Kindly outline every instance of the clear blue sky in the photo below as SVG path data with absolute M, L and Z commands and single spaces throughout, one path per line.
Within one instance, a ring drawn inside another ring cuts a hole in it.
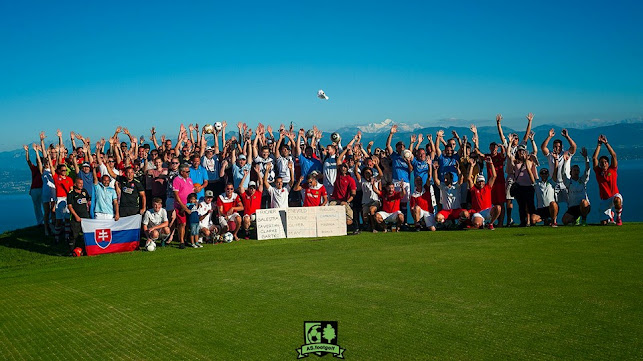
M 0 5 L 0 120 L 4 133 L 0 141 L 0 150 L 7 150 L 36 139 L 39 129 L 52 136 L 58 126 L 67 134 L 72 129 L 93 137 L 110 134 L 117 123 L 128 126 L 134 135 L 148 134 L 151 125 L 174 136 L 179 122 L 245 121 L 249 124 L 291 122 L 306 128 L 316 124 L 326 131 L 350 124 L 364 124 L 390 118 L 398 122 L 429 124 L 446 117 L 473 120 L 492 119 L 497 112 L 503 112 L 508 125 L 523 120 L 526 112 L 533 111 L 539 123 L 596 119 L 613 120 L 643 116 L 643 34 L 641 2 L 594 2 L 580 1 L 548 2 L 377 2 L 236 2 L 147 2 L 41 1 L 3 1 Z M 320 87 L 331 97 L 329 102 L 318 100 L 315 95 Z

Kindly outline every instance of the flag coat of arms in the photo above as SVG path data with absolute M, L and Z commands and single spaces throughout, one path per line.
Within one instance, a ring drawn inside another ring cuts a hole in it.
M 141 215 L 135 215 L 121 218 L 117 221 L 111 220 L 83 219 L 81 223 L 86 249 L 86 254 L 91 256 L 105 253 L 128 252 L 132 251 L 138 248 L 140 239 Z

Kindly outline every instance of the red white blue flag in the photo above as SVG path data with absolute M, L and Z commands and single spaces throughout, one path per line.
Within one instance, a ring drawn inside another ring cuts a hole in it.
M 95 255 L 107 253 L 125 252 L 129 252 L 138 248 L 140 239 L 141 215 L 135 215 L 121 218 L 117 221 L 111 220 L 83 219 L 81 224 L 84 237 L 87 255 Z

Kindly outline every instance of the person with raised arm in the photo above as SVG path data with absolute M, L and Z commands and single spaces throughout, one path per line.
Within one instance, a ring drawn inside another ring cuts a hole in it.
M 430 178 L 423 182 L 421 175 L 414 178 L 414 191 L 410 198 L 412 219 L 414 220 L 414 231 L 420 231 L 421 229 L 420 221 L 424 219 L 424 224 L 430 232 L 436 230 L 433 204 L 432 189 L 430 182 Z
M 339 171 L 333 188 L 333 192 L 330 196 L 331 201 L 328 204 L 332 206 L 337 205 L 344 205 L 346 217 L 346 224 L 350 227 L 352 226 L 354 234 L 359 233 L 359 226 L 356 222 L 351 204 L 356 194 L 356 185 L 355 181 L 348 171 L 348 164 L 344 163 L 340 163 L 338 166 Z
M 216 129 L 213 135 L 214 139 L 214 143 L 213 147 L 208 146 L 205 131 L 205 127 L 203 127 L 201 137 L 201 160 L 201 165 L 205 170 L 207 174 L 207 179 L 208 183 L 205 187 L 206 190 L 210 190 L 217 195 L 222 193 L 224 185 L 220 175 L 221 161 L 220 163 L 219 133 Z
M 292 187 L 294 182 L 293 164 L 289 162 L 289 167 L 291 178 L 291 180 L 288 187 L 285 186 L 282 178 L 278 177 L 274 179 L 274 188 L 269 181 L 269 175 L 272 170 L 273 163 L 267 163 L 263 176 L 264 188 L 269 197 L 269 208 L 287 209 L 288 205 L 288 197 L 289 191 L 288 189 Z
M 549 169 L 542 167 L 539 172 L 540 178 L 536 180 L 534 186 L 536 198 L 536 207 L 534 212 L 531 216 L 531 224 L 533 225 L 542 221 L 545 225 L 548 224 L 555 229 L 558 225 L 557 222 L 557 218 L 559 207 L 555 199 L 555 193 L 554 188 L 555 184 L 551 178 L 549 178 Z
M 309 175 L 309 176 L 305 183 L 304 182 L 303 176 L 300 176 L 299 182 L 293 186 L 293 191 L 300 191 L 304 188 L 304 197 L 303 206 L 305 207 L 326 206 L 328 203 L 328 195 L 326 189 L 324 185 L 320 183 L 314 175 Z
M 618 173 L 618 163 L 616 154 L 612 147 L 609 143 L 605 135 L 600 135 L 598 139 L 598 143 L 595 151 L 593 155 L 593 164 L 599 189 L 599 194 L 601 201 L 599 206 L 600 220 L 601 224 L 604 225 L 614 221 L 618 227 L 622 225 L 623 196 L 619 192 L 617 183 Z M 611 163 L 607 156 L 599 156 L 602 144 L 606 146 L 611 158 Z
M 96 167 L 92 167 L 92 172 L 94 188 L 94 215 L 95 219 L 112 219 L 117 221 L 120 217 L 119 212 L 119 207 L 117 193 L 114 187 L 112 187 L 112 180 L 108 174 L 102 174 L 100 181 L 97 175 Z
M 497 175 L 491 157 L 486 157 L 485 161 L 491 172 L 487 183 L 483 174 L 477 173 L 474 181 L 473 166 L 476 161 L 471 158 L 469 159 L 470 165 L 467 178 L 471 199 L 472 209 L 468 212 L 472 213 L 471 218 L 473 226 L 482 229 L 486 225 L 489 230 L 494 230 L 493 222 L 498 218 L 501 208 L 499 205 L 493 205 L 491 197 L 493 188 Z
M 448 220 L 453 222 L 459 220 L 462 227 L 468 222 L 469 216 L 468 210 L 461 208 L 461 193 L 462 184 L 464 179 L 461 174 L 459 165 L 456 163 L 455 167 L 457 174 L 451 172 L 447 172 L 442 179 L 439 175 L 439 163 L 435 160 L 432 167 L 434 184 L 438 187 L 440 194 L 441 210 L 435 216 L 436 224 L 443 224 Z M 457 178 L 457 181 L 453 180 Z
M 565 187 L 562 168 L 570 170 L 570 166 L 571 160 L 576 151 L 577 146 L 566 129 L 562 129 L 561 134 L 569 143 L 569 150 L 563 150 L 563 143 L 561 139 L 555 139 L 553 142 L 553 146 L 551 152 L 548 148 L 549 141 L 555 136 L 555 131 L 552 127 L 549 131 L 548 135 L 541 145 L 540 147 L 544 155 L 548 160 L 549 173 L 554 175 L 554 165 L 558 163 L 557 176 L 552 180 L 556 183 L 554 187 L 555 193 L 555 199 L 558 204 L 564 203 L 568 203 L 568 193 Z M 565 176 L 569 178 L 570 174 L 566 172 Z
M 254 181 L 249 181 L 247 184 L 247 189 L 242 186 L 239 187 L 239 194 L 241 194 L 241 198 L 244 208 L 244 213 L 242 223 L 241 237 L 245 239 L 256 238 L 256 233 L 250 230 L 251 226 L 256 223 L 256 211 L 261 208 L 261 200 L 264 187 L 263 186 L 263 181 L 258 184 Z M 249 179 L 250 169 L 246 169 L 244 173 L 243 179 L 241 183 L 244 184 L 246 179 Z M 257 164 L 253 170 L 258 176 L 259 172 L 259 167 Z
M 519 206 L 520 224 L 521 228 L 530 226 L 531 220 L 531 215 L 535 210 L 534 200 L 535 192 L 534 188 L 535 178 L 535 171 L 534 156 L 528 154 L 525 144 L 521 144 L 517 147 L 517 151 L 515 157 L 510 155 L 508 165 L 508 171 L 513 178 L 514 185 L 510 190 L 512 195 L 516 200 Z
M 372 230 L 375 234 L 379 230 L 386 232 L 386 224 L 391 224 L 396 226 L 393 230 L 398 233 L 401 226 L 404 222 L 405 218 L 400 209 L 400 203 L 404 196 L 404 187 L 398 186 L 401 191 L 395 191 L 396 187 L 393 183 L 389 183 L 385 188 L 385 190 L 379 195 L 382 201 L 382 207 L 380 211 L 375 214 L 375 220 L 376 228 Z
M 407 214 L 410 191 L 410 174 L 414 169 L 410 158 L 405 158 L 403 154 L 406 147 L 402 141 L 397 141 L 394 152 L 391 146 L 392 138 L 397 131 L 397 125 L 393 125 L 387 138 L 386 144 L 386 148 L 390 155 L 392 174 L 392 180 L 396 187 L 396 192 L 401 192 L 404 196 L 400 202 L 400 210 L 405 218 Z
M 580 167 L 577 165 L 573 165 L 570 172 L 564 164 L 562 170 L 564 183 L 568 193 L 568 208 L 562 219 L 563 225 L 568 225 L 573 223 L 587 225 L 587 216 L 590 212 L 591 208 L 587 191 L 587 184 L 589 180 L 590 172 L 590 161 L 587 150 L 584 146 L 581 150 L 581 154 L 584 158 L 585 165 L 585 169 L 582 176 L 580 174 Z M 554 179 L 557 175 L 557 172 L 559 168 L 557 162 L 559 161 L 555 158 Z M 571 173 L 568 178 L 567 173 Z M 566 157 L 570 157 L 568 154 Z
M 36 225 L 40 226 L 44 223 L 43 205 L 42 194 L 43 190 L 43 186 L 42 173 L 39 167 L 35 165 L 31 162 L 29 153 L 29 149 L 28 145 L 23 145 L 23 149 L 25 150 L 25 155 L 26 161 L 31 173 L 31 183 L 29 193 L 32 200 L 35 218 L 36 218 Z M 35 150 L 35 142 L 33 145 Z
M 35 152 L 37 163 L 39 170 L 42 175 L 42 181 L 43 185 L 42 192 L 42 206 L 44 215 L 43 220 L 45 237 L 53 233 L 51 226 L 55 218 L 53 215 L 53 207 L 55 200 L 55 185 L 53 181 L 53 176 L 51 170 L 51 162 L 49 157 L 47 157 L 46 149 L 44 146 L 45 132 L 40 132 L 41 145 L 32 144 Z M 39 151 L 43 153 L 43 159 L 39 156 Z
M 378 176 L 374 175 L 373 167 L 364 167 L 360 173 L 357 162 L 354 166 L 354 173 L 362 193 L 361 207 L 362 211 L 362 218 L 365 224 L 368 219 L 368 223 L 371 230 L 375 230 L 374 217 L 376 212 L 381 205 L 379 195 L 381 194 L 380 185 L 379 174 L 381 174 L 381 170 L 379 167 L 379 157 L 375 157 L 370 160 L 378 171 Z

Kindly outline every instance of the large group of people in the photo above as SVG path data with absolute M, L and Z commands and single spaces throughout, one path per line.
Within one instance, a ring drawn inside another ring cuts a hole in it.
M 209 241 L 215 241 L 225 232 L 232 232 L 234 239 L 256 237 L 255 213 L 258 209 L 339 205 L 344 207 L 349 232 L 413 231 L 461 228 L 488 229 L 514 225 L 513 208 L 518 207 L 517 226 L 526 227 L 540 223 L 557 228 L 560 203 L 567 203 L 566 213 L 560 218 L 564 225 L 585 225 L 591 208 L 587 185 L 592 168 L 599 183 L 601 224 L 621 225 L 623 198 L 617 188 L 617 156 L 606 137 L 600 134 L 591 160 L 585 147 L 580 150 L 584 167 L 571 163 L 578 147 L 565 128 L 560 133 L 568 145 L 567 150 L 552 128 L 538 148 L 532 128 L 533 114 L 529 113 L 523 138 L 514 133 L 504 137 L 501 114 L 496 117 L 499 140 L 489 144 L 487 153 L 480 147 L 476 125 L 470 125 L 470 138 L 452 131 L 450 137 L 441 129 L 435 134 L 411 134 L 409 142 L 399 141 L 392 145 L 398 125 L 392 125 L 384 148 L 374 147 L 374 141 L 365 142 L 359 132 L 343 146 L 340 135 L 333 133 L 328 144 L 322 144 L 324 134 L 316 127 L 308 131 L 282 125 L 277 129 L 259 124 L 254 130 L 241 121 L 233 137 L 226 133 L 226 121 L 213 126 L 181 125 L 176 142 L 163 135 L 158 140 L 155 128 L 151 128 L 149 143 L 142 135 L 139 140 L 125 128 L 117 127 L 113 135 L 93 143 L 86 137 L 71 131 L 71 149 L 65 148 L 62 131 L 57 131 L 57 142 L 45 145 L 46 134 L 41 131 L 39 142 L 23 147 L 32 176 L 31 189 L 37 223 L 43 225 L 45 235 L 53 237 L 54 243 L 67 243 L 71 249 L 83 241 L 81 223 L 88 218 L 115 220 L 137 214 L 142 215 L 141 231 L 143 242 L 178 243 L 180 248 L 191 247 L 198 248 Z M 548 164 L 538 164 L 538 150 L 546 157 Z M 606 147 L 609 157 L 599 154 L 602 147 Z M 35 165 L 30 154 L 35 152 Z

